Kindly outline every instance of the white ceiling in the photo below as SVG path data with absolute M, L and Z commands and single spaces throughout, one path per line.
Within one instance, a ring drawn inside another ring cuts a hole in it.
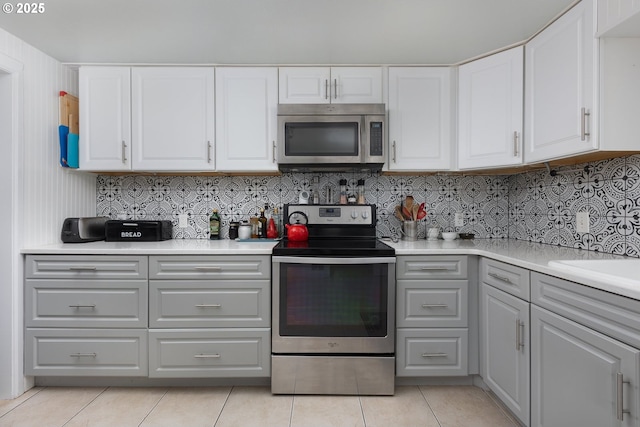
M 576 0 L 50 0 L 44 2 L 45 13 L 24 15 L 0 13 L 0 27 L 62 62 L 69 63 L 240 64 L 454 64 L 526 40 Z

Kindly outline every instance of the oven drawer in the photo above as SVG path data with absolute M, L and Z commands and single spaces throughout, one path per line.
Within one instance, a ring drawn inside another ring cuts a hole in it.
M 468 376 L 468 329 L 398 329 L 397 334 L 396 363 L 396 375 L 400 377 L 445 376 Z
M 81 330 L 71 329 L 42 329 L 30 328 L 26 330 L 25 343 L 25 374 L 36 376 L 147 376 L 148 368 L 147 359 L 147 329 L 85 329 Z
M 270 297 L 271 288 L 269 280 L 233 281 L 223 281 L 185 280 L 181 281 L 163 280 L 150 280 L 150 328 L 241 327 L 270 327 Z
M 104 327 L 147 328 L 147 282 L 142 280 L 95 281 L 75 280 L 26 280 L 25 297 L 25 322 L 27 327 L 45 327 L 100 328 Z
M 270 256 L 237 256 L 149 256 L 149 275 L 151 279 L 266 279 L 270 279 L 271 269 L 271 261 Z
M 397 257 L 397 279 L 466 279 L 468 274 L 467 271 L 467 256 L 437 255 L 432 256 L 401 256 Z
M 529 270 L 487 258 L 480 259 L 480 281 L 487 284 L 495 287 L 526 301 L 530 301 L 530 281 Z
M 154 330 L 149 332 L 149 377 L 164 378 L 177 377 L 184 378 L 199 377 L 270 377 L 271 337 L 271 330 L 267 328 L 251 329 L 162 330 Z
M 467 317 L 468 309 L 468 280 L 452 280 L 448 281 L 440 280 L 428 281 L 398 280 L 397 285 L 397 310 L 397 327 L 468 327 Z

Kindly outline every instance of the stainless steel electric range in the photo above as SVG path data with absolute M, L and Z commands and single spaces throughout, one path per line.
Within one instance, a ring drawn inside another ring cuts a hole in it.
M 272 290 L 272 392 L 278 394 L 325 394 L 390 395 L 394 394 L 395 348 L 395 250 L 376 239 L 376 210 L 374 205 L 286 205 L 284 209 L 285 221 L 306 223 L 309 233 L 308 242 L 296 242 L 285 239 L 273 249 Z

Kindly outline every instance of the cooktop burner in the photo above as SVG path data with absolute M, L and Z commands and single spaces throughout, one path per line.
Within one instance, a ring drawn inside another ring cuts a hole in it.
M 338 256 L 343 257 L 348 256 L 352 257 L 373 256 L 395 256 L 395 249 L 376 239 L 342 239 L 338 238 L 324 239 L 319 238 L 310 240 L 303 242 L 299 242 L 284 240 L 274 247 L 273 251 L 273 255 L 278 256 Z

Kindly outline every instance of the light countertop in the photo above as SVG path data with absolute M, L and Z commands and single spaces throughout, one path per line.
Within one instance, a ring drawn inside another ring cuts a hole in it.
M 247 242 L 224 239 L 219 240 L 197 239 L 174 239 L 165 241 L 151 242 L 107 242 L 103 241 L 82 243 L 61 243 L 31 247 L 22 249 L 20 253 L 27 254 L 87 255 L 271 255 L 272 249 L 279 242 L 271 240 L 259 240 Z
M 640 300 L 640 272 L 637 286 L 590 276 L 579 275 L 569 270 L 549 266 L 549 261 L 566 260 L 603 260 L 620 259 L 640 263 L 639 259 L 583 250 L 517 240 L 503 239 L 474 239 L 476 240 L 434 241 L 421 240 L 393 242 L 389 240 L 382 240 L 394 248 L 397 256 L 410 255 L 443 255 L 450 254 L 483 256 L 531 270 L 561 278 L 606 291 Z M 228 240 L 176 239 L 159 242 L 98 242 L 67 244 L 62 243 L 23 248 L 20 253 L 27 254 L 92 255 L 270 255 L 277 241 L 259 241 L 243 242 Z

